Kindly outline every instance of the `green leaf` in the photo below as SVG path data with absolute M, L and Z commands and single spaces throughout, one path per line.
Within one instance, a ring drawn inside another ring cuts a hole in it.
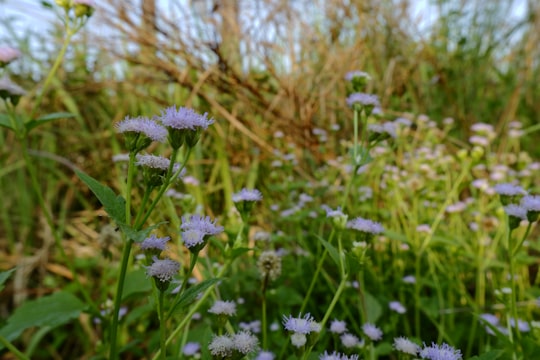
M 161 222 L 156 224 L 155 224 L 144 229 L 138 231 L 131 227 L 125 224 L 120 223 L 119 226 L 126 235 L 126 236 L 134 241 L 134 242 L 139 243 L 145 240 L 153 230 L 157 228 L 161 225 L 166 223 L 168 222 Z
M 366 291 L 364 294 L 364 300 L 366 309 L 367 317 L 367 322 L 374 323 L 376 323 L 382 314 L 382 307 L 376 298 L 368 292 Z
M 10 341 L 14 340 L 25 330 L 31 327 L 39 327 L 46 326 L 51 328 L 59 326 L 67 323 L 71 320 L 77 318 L 86 307 L 80 300 L 70 293 L 61 291 L 52 295 L 39 298 L 35 300 L 28 301 L 15 310 L 15 311 L 7 320 L 7 325 L 0 329 L 0 335 Z M 4 346 L 0 345 L 0 349 Z
M 337 249 L 331 244 L 319 236 L 316 235 L 317 238 L 321 241 L 323 245 L 329 253 L 329 254 L 332 259 L 336 264 L 339 268 L 340 264 L 339 253 Z
M 1 272 L 0 273 L 0 290 L 1 292 L 4 288 L 4 284 L 11 275 L 14 271 L 15 273 L 16 268 L 13 268 L 13 269 Z
M 14 130 L 10 123 L 8 115 L 4 114 L 0 114 L 0 126 L 4 127 L 11 130 Z
M 148 278 L 144 269 L 139 269 L 134 271 L 127 274 L 125 281 L 123 293 L 122 300 L 125 300 L 130 297 L 137 294 L 150 292 L 152 289 L 152 285 L 150 279 Z
M 173 307 L 171 313 L 184 310 L 184 308 L 194 301 L 200 293 L 205 291 L 208 288 L 222 280 L 219 278 L 215 278 L 213 279 L 209 279 L 195 285 L 189 288 L 183 292 L 178 301 Z
M 109 216 L 118 224 L 125 224 L 126 217 L 125 210 L 125 199 L 119 195 L 117 196 L 112 189 L 107 186 L 102 184 L 90 176 L 80 171 L 76 170 L 75 171 L 77 175 L 90 189 L 96 196 Z
M 235 248 L 231 250 L 229 255 L 232 260 L 237 258 L 243 254 L 252 250 L 253 249 L 242 247 L 238 247 L 240 248 Z
M 33 129 L 39 126 L 50 122 L 58 119 L 75 117 L 74 116 L 74 115 L 70 113 L 66 112 L 56 112 L 58 113 L 53 113 L 45 115 L 37 119 L 32 120 L 25 123 L 25 127 L 27 131 L 28 132 Z

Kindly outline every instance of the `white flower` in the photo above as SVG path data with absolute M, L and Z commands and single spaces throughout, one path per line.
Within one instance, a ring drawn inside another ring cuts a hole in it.
M 208 312 L 213 313 L 217 315 L 224 315 L 231 316 L 235 315 L 236 311 L 236 305 L 233 301 L 228 301 L 216 300 L 212 307 L 208 310 Z

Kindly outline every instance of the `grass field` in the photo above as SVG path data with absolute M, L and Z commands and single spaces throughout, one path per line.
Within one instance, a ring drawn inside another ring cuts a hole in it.
M 418 359 L 445 360 L 470 359 L 540 359 L 539 215 L 540 205 L 539 117 L 540 109 L 540 6 L 516 1 L 436 1 L 417 16 L 408 1 L 223 1 L 212 7 L 210 2 L 105 2 L 59 0 L 32 5 L 53 17 L 46 31 L 20 33 L 16 19 L 1 15 L 0 46 L 0 359 Z M 438 21 L 426 24 L 428 8 Z M 525 7 L 523 16 L 516 15 L 516 6 Z

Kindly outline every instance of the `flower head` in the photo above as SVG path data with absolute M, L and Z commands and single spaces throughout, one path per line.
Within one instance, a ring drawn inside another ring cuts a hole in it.
M 153 262 L 150 266 L 146 267 L 147 276 L 151 276 L 158 280 L 162 283 L 167 283 L 178 273 L 180 266 L 179 262 L 169 259 L 165 259 L 161 260 L 154 256 Z
M 249 332 L 245 331 L 240 331 L 233 336 L 234 349 L 244 355 L 255 351 L 258 347 L 258 338 L 253 335 Z
M 357 346 L 361 344 L 361 343 L 357 336 L 354 335 L 349 333 L 343 333 L 340 338 L 343 346 L 346 348 L 352 348 Z
M 202 115 L 197 113 L 192 109 L 184 107 L 179 107 L 177 110 L 176 106 L 172 106 L 163 110 L 160 119 L 162 123 L 169 131 L 169 139 L 171 146 L 175 149 L 179 149 L 185 142 L 189 147 L 193 147 L 198 141 L 202 130 L 205 130 L 215 121 L 207 118 L 207 113 Z
M 96 5 L 94 1 L 92 0 L 73 0 L 73 5 L 76 17 L 81 17 L 85 16 L 90 17 L 93 13 L 95 9 Z
M 299 348 L 305 345 L 307 341 L 307 338 L 305 334 L 303 333 L 298 333 L 296 332 L 291 335 L 291 342 L 295 347 Z
M 10 47 L 0 47 L 0 68 L 4 67 L 5 66 L 15 60 L 19 58 L 21 55 L 20 51 L 18 49 Z
M 213 305 L 208 311 L 209 312 L 218 315 L 234 316 L 236 313 L 236 305 L 237 304 L 232 301 L 228 301 L 216 300 Z
M 394 338 L 394 340 L 393 347 L 397 350 L 404 353 L 416 356 L 420 350 L 420 346 L 416 344 L 410 340 L 404 337 L 396 337 L 398 338 Z
M 258 268 L 263 278 L 267 278 L 271 280 L 276 280 L 280 276 L 281 272 L 281 258 L 275 251 L 269 250 L 261 253 L 257 262 Z
M 330 325 L 330 332 L 337 334 L 341 334 L 347 331 L 346 321 L 336 320 L 338 319 L 334 320 L 333 320 Z
M 424 343 L 424 347 L 419 354 L 422 359 L 437 360 L 462 360 L 462 355 L 460 350 L 457 350 L 448 344 L 438 345 L 433 342 L 431 346 L 426 346 Z
M 198 230 L 202 232 L 205 236 L 210 235 L 215 235 L 220 234 L 225 229 L 221 226 L 216 225 L 217 220 L 212 221 L 209 216 L 205 217 L 198 215 L 192 215 L 188 218 L 187 216 L 183 216 L 182 219 L 181 230 Z
M 335 351 L 331 354 L 326 351 L 324 353 L 320 355 L 319 360 L 357 360 L 359 359 L 358 355 L 352 355 L 348 356 L 344 354 L 339 353 Z
M 345 227 L 369 234 L 373 235 L 382 233 L 384 230 L 383 226 L 380 223 L 358 217 L 352 220 L 350 220 Z
M 312 325 L 311 325 L 314 321 L 313 317 L 308 313 L 301 317 L 295 318 L 291 316 L 287 317 L 284 316 L 283 321 L 284 328 L 289 331 L 296 333 L 305 334 L 309 334 L 312 330 Z
M 268 351 L 260 351 L 255 360 L 274 360 L 275 356 L 272 352 Z
M 170 237 L 166 236 L 167 237 L 158 238 L 154 233 L 140 243 L 140 248 L 143 250 L 157 250 L 162 251 L 166 250 L 166 244 L 170 239 Z
M 256 189 L 251 189 L 243 188 L 240 192 L 233 194 L 232 197 L 233 202 L 252 201 L 250 202 L 260 201 L 263 199 L 262 195 L 260 191 Z
M 0 80 L 0 98 L 6 100 L 10 100 L 12 104 L 17 105 L 20 99 L 20 97 L 25 95 L 26 91 L 18 85 L 12 81 L 9 77 L 3 76 Z
M 213 356 L 219 356 L 223 358 L 228 357 L 226 356 L 231 356 L 234 349 L 234 344 L 233 340 L 230 336 L 226 335 L 221 335 L 219 336 L 214 336 L 208 347 L 208 348 Z
M 143 117 L 131 118 L 127 116 L 124 120 L 115 124 L 116 132 L 124 134 L 126 145 L 129 151 L 137 153 L 149 146 L 152 141 L 164 142 L 167 136 L 167 132 L 165 128 L 153 121 Z
M 181 237 L 186 247 L 189 248 L 195 247 L 195 246 L 204 244 L 204 239 L 205 233 L 200 230 L 196 229 L 191 229 L 184 231 L 181 233 Z
M 401 302 L 397 301 L 391 301 L 389 304 L 389 308 L 394 311 L 398 313 L 398 314 L 402 314 L 406 313 L 406 309 Z
M 379 106 L 379 101 L 377 96 L 372 94 L 360 93 L 356 92 L 358 93 L 353 93 L 348 96 L 346 100 L 346 102 L 349 107 L 353 107 L 357 105 L 364 107 L 369 107 L 373 108 L 374 107 Z
M 192 356 L 197 354 L 200 350 L 200 344 L 196 342 L 189 342 L 185 344 L 182 351 L 185 356 Z
M 365 335 L 373 341 L 377 341 L 382 339 L 383 334 L 380 328 L 379 328 L 373 324 L 369 323 L 365 323 L 362 327 L 362 329 Z
M 527 210 L 527 219 L 531 222 L 533 222 L 537 220 L 540 214 L 540 195 L 527 195 L 522 198 L 520 203 L 521 207 L 522 207 Z

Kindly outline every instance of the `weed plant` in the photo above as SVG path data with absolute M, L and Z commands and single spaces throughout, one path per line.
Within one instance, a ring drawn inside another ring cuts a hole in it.
M 500 129 L 478 121 L 463 131 L 471 135 L 464 140 L 452 136 L 459 124 L 449 117 L 438 123 L 426 115 L 399 113 L 381 107 L 379 97 L 371 93 L 371 75 L 352 70 L 341 81 L 346 89 L 339 106 L 351 132 L 342 132 L 337 125 L 311 129 L 317 140 L 317 153 L 326 156 L 322 163 L 290 140 L 287 133 L 275 131 L 271 143 L 276 150 L 269 159 L 255 153 L 247 171 L 232 167 L 224 137 L 222 120 L 180 103 L 138 111 L 114 122 L 106 156 L 100 159 L 110 171 L 105 174 L 69 163 L 69 171 L 59 171 L 55 156 L 40 164 L 34 160 L 43 155 L 32 135 L 44 124 L 72 117 L 71 112 L 42 115 L 40 109 L 72 37 L 92 17 L 93 7 L 88 1 L 56 1 L 65 29 L 65 42 L 38 93 L 30 95 L 6 77 L 0 83 L 0 93 L 5 111 L 0 117 L 4 140 L 20 149 L 20 158 L 3 159 L 2 179 L 5 190 L 7 175 L 32 186 L 21 196 L 20 214 L 26 213 L 26 227 L 19 229 L 11 225 L 9 207 L 2 208 L 6 254 L 25 260 L 0 274 L 1 292 L 16 288 L 25 272 L 43 263 L 47 272 L 63 276 L 67 282 L 47 274 L 41 278 L 40 293 L 3 303 L 0 343 L 5 358 L 180 359 L 534 359 L 540 356 L 538 271 L 539 163 L 521 148 L 521 140 L 536 129 L 515 121 Z M 55 201 L 50 184 L 60 179 L 67 199 L 75 197 L 90 221 L 85 223 L 70 215 L 72 200 Z M 74 226 L 93 233 L 96 243 L 84 245 L 64 238 Z M 0 65 L 4 72 L 22 55 L 14 48 L 0 48 Z M 27 240 L 41 226 L 46 251 L 34 253 L 37 242 Z M 299 172 L 298 162 L 311 160 L 310 172 Z M 59 252 L 55 262 L 48 261 L 49 247 Z

